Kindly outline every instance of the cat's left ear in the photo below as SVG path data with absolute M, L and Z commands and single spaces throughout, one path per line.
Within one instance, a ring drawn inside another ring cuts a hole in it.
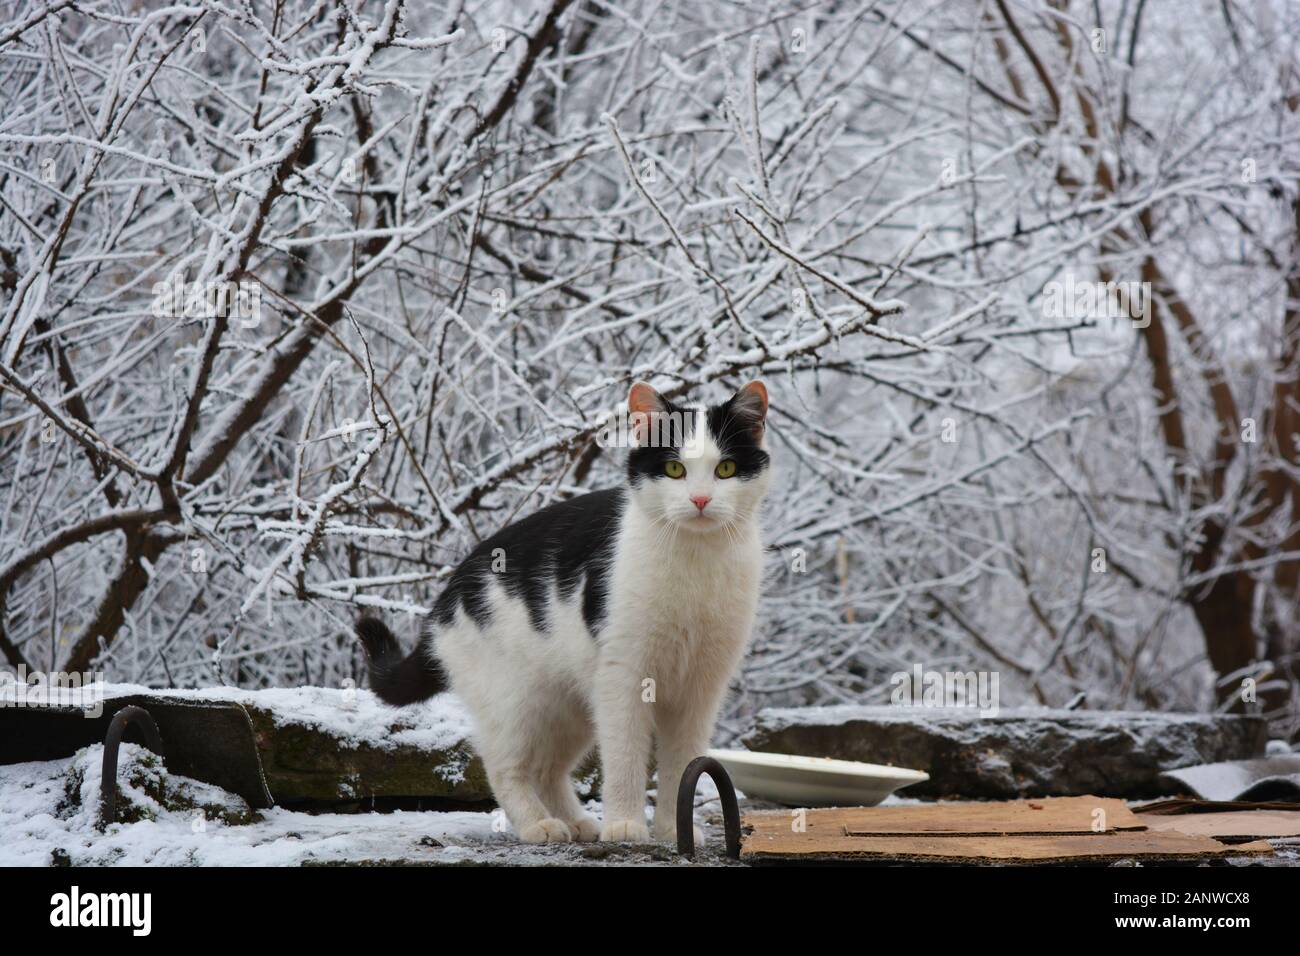
M 658 424 L 655 420 L 667 411 L 667 404 L 660 394 L 651 386 L 643 382 L 635 382 L 629 391 L 628 407 L 633 437 L 636 443 L 641 446 L 647 445 Z
M 730 401 L 732 412 L 750 428 L 756 440 L 761 440 L 764 434 L 766 417 L 768 409 L 768 394 L 765 386 L 760 380 L 754 380 L 740 388 Z

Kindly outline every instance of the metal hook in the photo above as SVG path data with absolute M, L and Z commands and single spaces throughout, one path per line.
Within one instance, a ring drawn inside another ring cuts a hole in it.
M 710 776 L 718 790 L 723 810 L 726 854 L 731 859 L 740 860 L 740 819 L 735 789 L 723 765 L 715 759 L 707 756 L 702 756 L 694 759 L 685 769 L 679 786 L 676 811 L 678 853 L 693 858 L 695 849 L 693 817 L 694 797 L 699 777 L 706 772 Z
M 147 747 L 160 757 L 164 758 L 162 742 L 155 721 L 144 708 L 134 705 L 120 709 L 114 716 L 106 733 L 101 778 L 101 818 L 103 827 L 115 823 L 117 788 L 116 783 L 119 749 L 127 726 L 133 723 L 140 727 L 144 735 Z

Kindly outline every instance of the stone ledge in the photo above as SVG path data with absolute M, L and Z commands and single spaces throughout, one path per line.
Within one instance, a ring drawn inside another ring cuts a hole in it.
M 1031 709 L 1004 709 L 996 716 L 982 717 L 974 709 L 877 706 L 843 706 L 822 708 L 767 709 L 758 714 L 753 729 L 741 739 L 750 750 L 837 758 L 912 768 L 930 773 L 930 780 L 899 791 L 901 797 L 955 797 L 1001 799 L 1092 794 L 1133 798 L 1163 796 L 1169 788 L 1157 779 L 1168 770 L 1204 763 L 1252 757 L 1262 753 L 1267 735 L 1266 720 L 1256 716 Z

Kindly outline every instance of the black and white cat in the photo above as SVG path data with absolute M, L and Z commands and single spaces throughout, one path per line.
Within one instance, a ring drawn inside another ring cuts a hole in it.
M 727 685 L 749 641 L 757 604 L 763 559 L 758 517 L 771 475 L 765 437 L 767 389 L 755 380 L 719 406 L 674 406 L 644 382 L 633 385 L 628 402 L 635 433 L 627 467 L 627 484 L 550 505 L 485 539 L 455 571 L 431 613 L 418 648 L 404 659 L 396 640 L 380 621 L 364 618 L 356 627 L 370 657 L 371 685 L 382 699 L 397 706 L 426 698 L 449 687 L 467 704 L 493 793 L 521 838 L 528 842 L 643 841 L 649 838 L 645 809 L 647 774 L 653 744 L 660 782 L 654 836 L 670 841 L 676 834 L 675 795 L 685 765 L 707 749 Z M 604 825 L 586 815 L 573 789 L 572 772 L 595 742 L 602 758 Z

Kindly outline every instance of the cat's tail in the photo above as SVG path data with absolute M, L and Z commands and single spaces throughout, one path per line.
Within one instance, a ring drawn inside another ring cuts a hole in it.
M 385 702 L 396 707 L 425 700 L 447 689 L 448 683 L 444 672 L 436 660 L 419 646 L 410 654 L 404 656 L 397 640 L 387 627 L 375 617 L 362 617 L 355 625 L 356 634 L 364 646 L 369 662 L 371 689 Z

